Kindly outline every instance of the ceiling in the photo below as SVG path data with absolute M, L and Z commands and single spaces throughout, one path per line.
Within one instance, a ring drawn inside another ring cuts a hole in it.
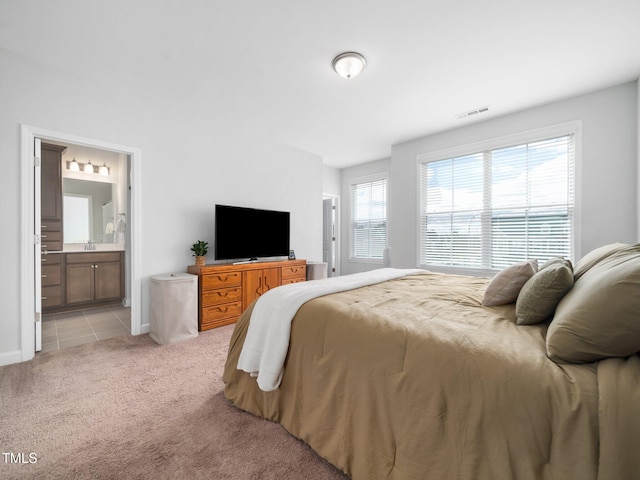
M 221 115 L 245 129 L 323 157 L 324 164 L 338 168 L 389 157 L 392 145 L 426 135 L 636 79 L 640 76 L 640 0 L 394 0 L 269 0 L 101 0 L 0 0 L 0 47 L 159 102 L 173 102 L 205 115 Z M 351 49 L 364 54 L 368 65 L 359 77 L 348 81 L 337 76 L 330 66 L 335 55 Z M 457 114 L 487 106 L 486 113 L 460 119 Z

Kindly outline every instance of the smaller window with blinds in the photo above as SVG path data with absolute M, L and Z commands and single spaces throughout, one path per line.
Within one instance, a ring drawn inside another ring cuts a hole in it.
M 350 180 L 351 215 L 350 220 L 350 259 L 382 261 L 384 252 L 387 245 L 387 192 L 388 174 L 385 172 L 380 174 Z
M 573 258 L 574 232 L 574 134 L 560 136 L 480 151 L 453 157 L 420 163 L 420 180 L 419 259 L 422 266 L 435 265 L 462 269 L 497 270 L 530 258 L 537 258 L 540 262 L 556 256 Z

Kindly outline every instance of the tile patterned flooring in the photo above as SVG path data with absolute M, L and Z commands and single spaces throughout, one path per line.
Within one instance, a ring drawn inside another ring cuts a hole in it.
M 42 352 L 52 351 L 118 336 L 129 335 L 131 330 L 131 314 L 130 309 L 119 305 L 108 306 L 62 313 L 50 314 L 44 316 L 42 327 Z

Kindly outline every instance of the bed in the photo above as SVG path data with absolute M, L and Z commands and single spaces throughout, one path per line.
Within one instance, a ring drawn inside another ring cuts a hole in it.
M 306 442 L 320 455 L 354 479 L 623 479 L 640 478 L 640 463 L 637 453 L 640 442 L 640 359 L 636 353 L 590 361 L 570 362 L 549 358 L 547 335 L 555 320 L 519 326 L 515 303 L 491 306 L 481 304 L 491 279 L 443 274 L 420 271 L 370 285 L 317 297 L 302 304 L 290 324 L 290 339 L 280 381 L 273 391 L 262 391 L 252 374 L 237 369 L 255 303 L 239 318 L 232 336 L 223 378 L 226 398 L 236 407 L 280 424 L 290 433 Z M 603 282 L 602 276 L 589 271 L 581 283 Z M 631 282 L 632 297 L 638 301 L 638 283 Z M 640 255 L 639 247 L 632 254 L 635 272 Z M 589 266 L 595 273 L 606 256 Z

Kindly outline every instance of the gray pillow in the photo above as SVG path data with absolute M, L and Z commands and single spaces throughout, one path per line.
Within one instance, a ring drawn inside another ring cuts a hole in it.
M 535 274 L 537 270 L 537 260 L 534 259 L 512 265 L 504 269 L 494 276 L 486 288 L 482 300 L 482 305 L 489 306 L 493 306 L 509 304 L 515 302 L 521 289 L 525 282 Z
M 573 272 L 570 261 L 559 258 L 555 258 L 545 263 L 536 274 L 525 283 L 518 296 L 516 303 L 517 325 L 529 325 L 543 322 L 552 316 L 559 302 L 571 288 L 574 282 Z
M 574 363 L 585 363 L 611 357 L 624 357 L 640 352 L 640 244 L 624 248 L 610 255 L 590 268 L 575 282 L 573 287 L 560 302 L 547 332 L 546 344 L 548 356 L 553 360 Z

